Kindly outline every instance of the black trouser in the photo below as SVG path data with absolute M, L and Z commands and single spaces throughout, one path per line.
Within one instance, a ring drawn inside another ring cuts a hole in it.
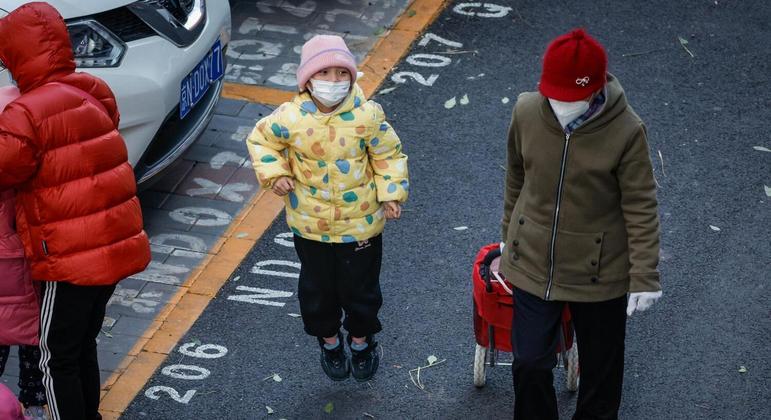
M 42 382 L 43 375 L 39 368 L 39 364 L 41 356 L 38 346 L 24 345 L 18 346 L 19 366 L 19 379 L 18 384 L 20 391 L 19 400 L 25 407 L 34 406 L 42 406 L 46 404 L 45 389 Z M 3 375 L 10 351 L 10 346 L 0 346 L 0 376 Z
M 298 296 L 306 333 L 319 337 L 337 336 L 341 323 L 342 312 L 345 311 L 344 327 L 353 337 L 363 337 L 372 335 L 380 331 L 382 327 L 377 315 L 382 303 L 382 298 L 379 281 L 382 256 L 382 234 L 366 241 L 347 243 L 326 243 L 309 240 L 294 236 L 294 243 L 301 265 L 298 290 Z
M 569 305 L 576 334 L 579 352 L 580 379 L 577 405 L 573 420 L 594 419 L 617 419 L 621 399 L 624 362 L 624 347 L 626 320 L 626 296 L 607 301 L 586 303 L 547 301 L 516 288 L 514 295 L 515 305 L 512 333 L 514 360 L 512 367 L 515 394 L 514 415 L 515 420 L 543 420 L 558 419 L 557 405 L 552 372 L 557 363 L 556 351 L 559 340 L 559 329 L 564 304 Z
M 43 301 L 41 315 L 41 332 L 40 347 L 42 354 L 40 365 L 44 375 L 44 383 L 53 420 L 92 420 L 101 418 L 98 412 L 100 396 L 100 374 L 98 365 L 96 340 L 102 325 L 107 303 L 116 286 L 79 286 L 63 282 L 42 282 Z

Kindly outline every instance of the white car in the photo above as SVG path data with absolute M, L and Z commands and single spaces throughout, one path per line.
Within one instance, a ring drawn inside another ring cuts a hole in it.
M 224 53 L 231 36 L 230 4 L 227 0 L 47 0 L 64 18 L 68 26 L 78 71 L 88 72 L 105 80 L 116 96 L 121 119 L 119 129 L 127 144 L 129 160 L 134 168 L 138 183 L 143 184 L 179 157 L 201 134 L 211 117 L 223 86 L 222 76 L 225 68 Z M 0 0 L 0 17 L 28 2 L 24 0 Z M 0 86 L 10 84 L 10 78 L 6 70 L 0 68 Z

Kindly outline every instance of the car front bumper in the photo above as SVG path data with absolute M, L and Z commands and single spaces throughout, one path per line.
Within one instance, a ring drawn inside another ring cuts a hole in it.
M 222 81 L 214 82 L 205 96 L 183 120 L 179 119 L 180 88 L 182 80 L 204 57 L 219 38 L 224 49 L 230 39 L 231 24 L 229 7 L 208 2 L 205 26 L 198 39 L 191 46 L 180 48 L 160 36 L 154 36 L 130 42 L 120 66 L 115 68 L 82 69 L 106 81 L 116 96 L 121 117 L 120 130 L 127 144 L 129 160 L 133 167 L 139 184 L 145 183 L 180 156 L 197 138 L 211 118 L 222 87 Z

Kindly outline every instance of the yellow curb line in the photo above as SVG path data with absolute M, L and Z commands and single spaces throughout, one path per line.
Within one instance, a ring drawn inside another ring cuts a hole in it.
M 367 97 L 371 97 L 382 83 L 390 70 L 408 51 L 412 43 L 438 15 L 445 7 L 448 0 L 414 0 L 405 10 L 387 34 L 381 37 L 358 67 L 365 74 L 358 82 Z M 296 92 L 261 86 L 247 85 L 229 82 L 224 84 L 223 92 L 221 96 L 225 98 L 241 100 L 276 106 L 292 100 Z
M 208 255 L 190 275 L 134 345 L 116 371 L 103 385 L 100 411 L 104 419 L 116 419 L 120 416 L 208 305 L 220 289 L 283 209 L 284 201 L 269 191 L 260 191 L 239 213 L 211 251 L 217 253 Z M 360 66 L 366 74 L 360 84 L 368 98 L 377 90 L 392 67 L 405 55 L 412 43 L 445 7 L 447 0 L 414 0 L 405 10 L 388 34 L 378 41 Z M 291 99 L 295 93 L 275 89 L 226 83 L 222 97 L 245 100 L 271 105 L 278 105 Z

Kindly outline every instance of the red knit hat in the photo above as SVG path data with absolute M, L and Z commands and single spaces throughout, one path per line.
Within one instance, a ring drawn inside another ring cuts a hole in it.
M 548 47 L 544 56 L 542 73 L 539 85 L 539 91 L 545 96 L 556 100 L 569 102 L 584 99 L 604 86 L 606 82 L 607 56 L 603 46 L 582 29 L 576 29 L 553 40 Z

